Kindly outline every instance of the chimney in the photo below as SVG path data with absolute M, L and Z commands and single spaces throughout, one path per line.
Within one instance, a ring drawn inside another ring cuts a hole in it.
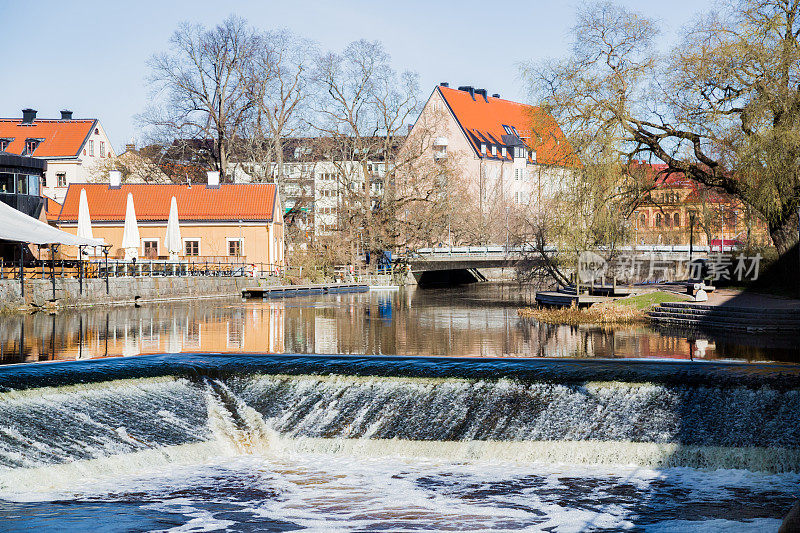
M 499 93 L 495 93 L 491 95 L 493 96 L 491 97 L 495 98 L 499 98 L 501 97 Z
M 218 189 L 220 186 L 220 173 L 217 171 L 207 171 L 207 188 L 212 189 Z
M 486 89 L 475 89 L 474 92 L 476 94 L 481 95 L 486 103 L 488 103 L 487 94 L 487 93 Z
M 61 120 L 72 120 L 73 116 L 73 112 L 69 110 L 61 110 Z
M 449 83 L 447 82 L 440 82 L 440 86 L 444 87 L 448 87 L 449 89 Z
M 473 100 L 475 100 L 475 89 L 471 86 L 459 86 L 458 89 L 460 91 L 464 91 L 469 93 Z
M 121 179 L 122 175 L 121 171 L 117 170 L 109 170 L 109 189 L 121 189 Z
M 27 108 L 22 110 L 23 115 L 22 122 L 24 124 L 32 124 L 36 117 L 37 111 L 31 108 Z

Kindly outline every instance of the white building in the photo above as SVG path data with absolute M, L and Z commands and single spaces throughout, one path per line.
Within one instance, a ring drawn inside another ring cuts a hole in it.
M 0 151 L 40 158 L 47 161 L 43 194 L 61 203 L 70 183 L 87 183 L 91 177 L 93 167 L 115 156 L 114 150 L 103 128 L 98 119 L 73 119 L 71 111 L 61 111 L 61 119 L 38 119 L 36 110 L 24 108 L 22 118 L 14 118 L 0 119 Z

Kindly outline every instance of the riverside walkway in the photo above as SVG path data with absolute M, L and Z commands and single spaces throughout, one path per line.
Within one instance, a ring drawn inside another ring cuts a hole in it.
M 649 311 L 649 316 L 655 325 L 694 329 L 709 329 L 732 330 L 747 332 L 776 332 L 795 333 L 800 331 L 800 300 L 747 291 L 740 291 L 729 289 L 718 289 L 709 295 L 708 302 L 675 302 L 663 303 Z

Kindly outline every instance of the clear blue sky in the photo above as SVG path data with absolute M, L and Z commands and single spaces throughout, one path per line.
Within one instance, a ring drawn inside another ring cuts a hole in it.
M 425 93 L 440 81 L 449 81 L 451 85 L 472 84 L 511 99 L 525 99 L 516 64 L 521 61 L 566 54 L 574 11 L 579 2 L 561 2 L 557 0 L 458 1 L 410 0 L 388 2 L 376 0 L 214 1 L 139 0 L 127 2 L 0 0 L 0 29 L 4 50 L 0 75 L 0 117 L 18 117 L 25 106 L 37 109 L 41 118 L 59 117 L 59 109 L 70 108 L 77 117 L 99 117 L 117 150 L 138 134 L 133 116 L 143 110 L 149 94 L 144 80 L 147 73 L 146 60 L 154 53 L 167 49 L 169 37 L 183 20 L 212 26 L 233 12 L 262 29 L 285 27 L 319 42 L 322 48 L 340 49 L 354 39 L 382 40 L 398 70 L 410 69 L 419 72 Z M 712 0 L 673 0 L 669 2 L 619 0 L 623 4 L 662 21 L 662 45 L 670 45 L 681 27 L 712 5 Z

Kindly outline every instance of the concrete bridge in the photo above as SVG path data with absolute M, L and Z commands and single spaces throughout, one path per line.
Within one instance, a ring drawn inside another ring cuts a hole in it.
M 531 246 L 511 246 L 486 245 L 476 246 L 422 248 L 400 259 L 408 264 L 418 284 L 423 285 L 450 284 L 468 283 L 487 280 L 486 272 L 491 269 L 513 269 L 523 258 L 531 259 L 537 257 Z M 660 261 L 669 264 L 675 264 L 688 261 L 690 256 L 689 246 L 673 245 L 639 245 L 619 248 L 619 252 L 641 258 L 656 258 Z M 712 251 L 707 247 L 694 246 L 690 255 L 695 258 L 705 257 Z M 547 247 L 546 251 L 555 255 L 559 251 L 554 247 Z

